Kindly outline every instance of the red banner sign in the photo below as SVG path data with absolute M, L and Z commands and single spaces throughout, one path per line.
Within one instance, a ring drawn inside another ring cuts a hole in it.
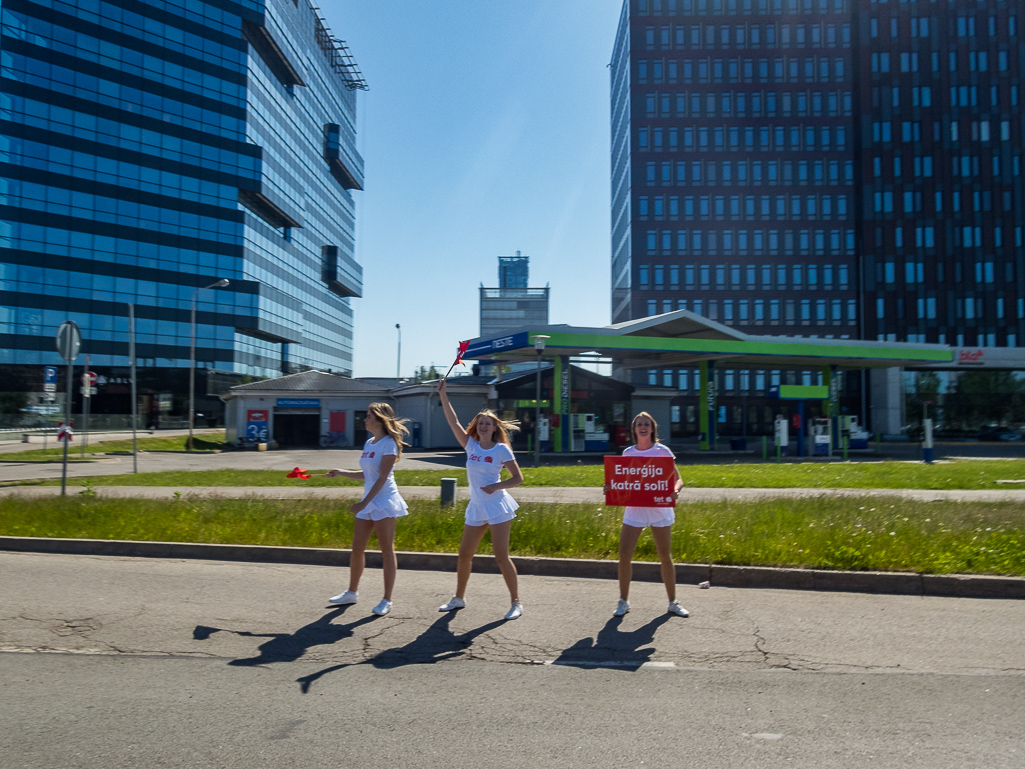
M 257 410 L 251 409 L 247 411 L 247 422 L 268 422 L 268 410 Z
M 605 504 L 610 506 L 674 507 L 672 495 L 675 483 L 674 465 L 672 457 L 658 456 L 647 457 L 641 456 L 630 456 L 604 457 L 605 483 L 609 488 L 605 496 Z

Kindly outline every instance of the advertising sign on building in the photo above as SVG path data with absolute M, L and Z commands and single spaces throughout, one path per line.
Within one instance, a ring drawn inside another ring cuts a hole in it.
M 669 507 L 674 506 L 672 494 L 675 480 L 673 458 L 663 456 L 646 457 L 634 456 L 607 457 L 604 460 L 606 492 L 605 504 L 609 506 L 639 506 L 650 507 L 654 506 Z
M 269 433 L 269 418 L 267 410 L 262 410 L 251 409 L 247 411 L 245 437 L 249 439 L 255 439 L 264 442 L 267 440 Z
M 320 406 L 320 400 L 315 398 L 277 398 L 275 405 L 279 408 L 311 408 Z

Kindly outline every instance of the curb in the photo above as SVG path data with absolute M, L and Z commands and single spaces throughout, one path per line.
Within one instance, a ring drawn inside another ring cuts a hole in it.
M 1025 599 L 1025 578 L 969 575 L 937 575 L 895 572 L 860 572 L 696 564 L 676 564 L 677 583 L 686 585 L 707 582 L 718 587 L 777 589 L 946 597 Z M 348 566 L 350 551 L 340 549 L 136 541 L 45 538 L 0 536 L 0 551 L 11 552 L 178 559 L 192 559 L 308 565 Z M 523 557 L 513 556 L 518 573 L 525 575 L 601 579 L 617 579 L 617 562 L 606 560 Z M 456 572 L 457 555 L 446 553 L 399 552 L 400 567 L 405 569 Z M 661 582 L 659 563 L 633 562 L 634 580 L 650 582 Z M 492 555 L 475 555 L 473 569 L 482 573 L 500 573 Z M 366 566 L 378 569 L 381 565 L 380 552 L 366 551 Z

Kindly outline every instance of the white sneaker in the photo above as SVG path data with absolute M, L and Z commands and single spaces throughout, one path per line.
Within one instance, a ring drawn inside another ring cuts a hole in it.
M 384 616 L 388 614 L 392 607 L 392 602 L 387 599 L 383 599 L 371 610 L 375 615 Z
M 521 604 L 517 602 L 513 602 L 510 609 L 505 616 L 505 620 L 514 620 L 520 617 L 523 612 L 523 608 Z
M 616 609 L 613 616 L 622 616 L 630 611 L 630 605 L 628 601 L 624 599 L 619 599 L 617 605 Z
M 446 612 L 465 608 L 466 604 L 465 600 L 463 598 L 453 597 L 447 603 L 440 606 L 438 610 L 441 612 Z
M 682 617 L 688 617 L 690 612 L 680 605 L 678 601 L 675 600 L 668 603 L 667 613 Z
M 358 600 L 358 592 L 347 590 L 342 593 L 328 599 L 329 603 L 337 605 L 345 605 L 356 604 Z

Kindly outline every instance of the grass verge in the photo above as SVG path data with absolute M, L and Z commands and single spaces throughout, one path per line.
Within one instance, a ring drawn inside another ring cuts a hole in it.
M 725 502 L 692 504 L 679 511 L 673 537 L 674 558 L 683 562 L 856 570 L 1025 575 L 1025 504 L 922 502 L 880 498 L 837 498 L 809 500 L 791 499 L 741 503 Z M 0 500 L 0 534 L 21 536 L 168 541 L 314 547 L 349 547 L 353 518 L 346 506 L 329 500 L 199 499 L 188 497 L 169 501 L 109 499 L 87 496 L 37 500 L 7 498 Z M 622 511 L 594 505 L 555 505 L 523 504 L 513 527 L 512 543 L 514 555 L 610 559 L 616 557 Z M 411 514 L 398 523 L 397 546 L 401 550 L 456 552 L 463 525 L 463 505 L 442 509 L 437 502 L 416 500 L 409 502 Z M 657 560 L 652 539 L 646 532 L 636 552 L 638 560 Z
M 997 480 L 1025 479 L 1025 459 L 944 461 L 929 465 L 914 462 L 812 463 L 774 464 L 740 463 L 728 465 L 680 465 L 680 472 L 686 486 L 722 488 L 798 488 L 995 489 Z M 175 471 L 91 477 L 92 485 L 147 486 L 237 486 L 242 487 L 359 485 L 355 482 L 315 477 L 308 480 L 286 479 L 288 467 L 278 471 L 229 469 L 205 471 Z M 567 465 L 524 469 L 525 485 L 535 487 L 597 487 L 603 484 L 603 469 L 599 466 Z M 466 472 L 461 467 L 437 470 L 395 470 L 398 485 L 438 486 L 442 477 L 456 477 L 462 487 L 466 485 Z M 60 481 L 29 482 L 55 486 Z

